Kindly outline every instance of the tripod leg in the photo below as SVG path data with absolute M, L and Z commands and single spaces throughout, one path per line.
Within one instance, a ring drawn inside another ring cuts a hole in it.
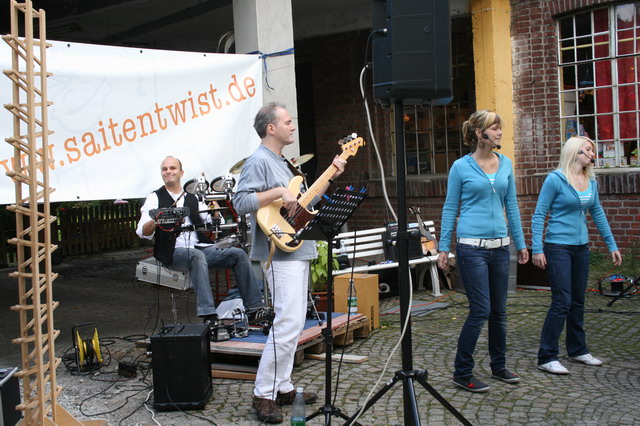
M 362 409 L 357 411 L 353 416 L 349 418 L 345 424 L 347 426 L 352 424 L 356 424 L 358 423 L 353 423 L 354 419 L 364 413 L 380 399 L 387 391 L 393 387 L 396 382 L 401 378 L 396 374 L 391 381 L 390 381 L 382 388 L 375 394 L 370 398 Z
M 176 324 L 178 323 L 177 318 L 177 309 L 173 290 L 171 290 L 171 301 L 172 309 L 171 309 L 173 317 L 173 323 Z
M 450 412 L 463 424 L 467 426 L 473 425 L 443 397 L 426 381 L 426 371 L 423 371 L 424 374 L 418 374 L 416 377 L 419 383 Z

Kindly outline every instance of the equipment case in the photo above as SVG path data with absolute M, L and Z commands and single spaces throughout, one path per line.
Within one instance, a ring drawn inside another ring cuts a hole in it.
M 178 271 L 164 267 L 152 257 L 151 258 L 139 261 L 136 267 L 136 279 L 142 281 L 164 286 L 179 290 L 186 290 L 190 288 L 190 281 L 187 272 Z

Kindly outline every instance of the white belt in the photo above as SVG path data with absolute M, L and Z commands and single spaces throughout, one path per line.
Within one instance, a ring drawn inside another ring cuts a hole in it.
M 489 239 L 469 238 L 458 238 L 457 241 L 459 243 L 469 245 L 483 248 L 492 249 L 501 247 L 506 246 L 510 244 L 510 240 L 509 236 L 504 238 Z

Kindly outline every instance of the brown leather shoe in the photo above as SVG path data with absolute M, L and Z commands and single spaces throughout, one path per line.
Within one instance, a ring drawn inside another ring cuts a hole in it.
M 258 417 L 260 421 L 267 423 L 277 424 L 283 422 L 283 416 L 280 410 L 274 401 L 270 399 L 263 398 L 259 398 L 254 396 L 252 401 L 252 405 L 255 410 Z
M 285 405 L 292 405 L 294 401 L 296 394 L 296 390 L 292 390 L 291 392 L 285 393 L 278 392 L 275 403 L 280 406 Z M 310 392 L 303 392 L 304 401 L 306 405 L 316 402 L 318 397 L 316 393 Z

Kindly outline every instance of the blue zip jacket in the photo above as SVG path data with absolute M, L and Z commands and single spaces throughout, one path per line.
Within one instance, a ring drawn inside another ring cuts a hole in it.
M 499 165 L 493 186 L 487 176 L 470 154 L 455 161 L 449 173 L 447 194 L 442 213 L 441 238 L 439 246 L 442 251 L 450 251 L 453 229 L 460 209 L 456 232 L 457 238 L 480 238 L 487 239 L 508 237 L 510 231 L 517 250 L 526 248 L 516 196 L 516 188 L 510 159 L 502 154 L 495 153 L 499 158 Z
M 533 254 L 543 253 L 543 244 L 542 240 L 545 218 L 550 213 L 546 231 L 545 242 L 568 245 L 583 245 L 589 242 L 586 218 L 586 212 L 589 211 L 593 220 L 611 252 L 618 250 L 606 217 L 599 200 L 597 180 L 590 181 L 591 197 L 583 208 L 580 204 L 580 200 L 577 192 L 560 170 L 555 170 L 548 175 L 543 184 L 532 220 L 532 250 Z

